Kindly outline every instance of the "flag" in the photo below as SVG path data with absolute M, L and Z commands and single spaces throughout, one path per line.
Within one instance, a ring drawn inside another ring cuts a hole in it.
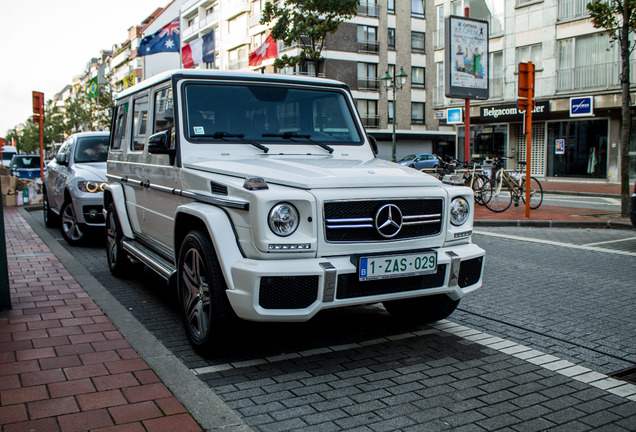
M 132 73 L 122 79 L 124 85 L 124 89 L 126 89 L 134 85 L 136 80 L 135 79 L 135 72 L 133 71 Z
M 264 43 L 249 56 L 249 66 L 259 66 L 262 62 L 264 60 L 272 58 L 276 58 L 278 54 L 277 45 L 270 34 L 266 39 Z
M 96 76 L 89 81 L 88 97 L 89 99 L 94 98 L 98 98 L 99 91 L 98 84 L 98 77 Z
M 212 31 L 196 39 L 183 47 L 182 50 L 182 63 L 185 68 L 190 68 L 195 65 L 206 62 L 215 62 L 215 48 L 214 31 Z
M 153 54 L 163 52 L 179 52 L 180 46 L 180 39 L 179 18 L 177 18 L 153 34 L 143 38 L 137 52 L 138 56 L 152 55 Z

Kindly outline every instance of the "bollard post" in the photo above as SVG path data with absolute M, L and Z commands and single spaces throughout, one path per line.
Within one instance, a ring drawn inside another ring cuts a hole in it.
M 3 205 L 0 205 L 0 311 L 11 310 L 11 303 L 9 287 L 9 282 L 7 260 L 7 255 L 5 235 L 4 222 Z

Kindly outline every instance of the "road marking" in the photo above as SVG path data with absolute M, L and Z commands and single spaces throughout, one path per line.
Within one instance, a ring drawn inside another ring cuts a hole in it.
M 390 336 L 377 338 L 357 343 L 351 343 L 272 356 L 260 359 L 247 360 L 239 362 L 227 363 L 191 369 L 195 375 L 200 375 L 266 364 L 270 364 L 287 360 L 371 346 L 388 342 L 442 332 L 448 333 L 460 338 L 470 341 L 536 365 L 548 370 L 608 392 L 613 394 L 636 402 L 636 385 L 620 380 L 524 345 L 482 332 L 478 330 L 446 320 L 442 320 L 430 325 L 434 327 Z
M 603 241 L 601 242 L 589 243 L 582 246 L 591 246 L 596 245 L 613 243 L 625 241 L 636 240 L 636 237 L 631 237 L 631 238 Z
M 471 335 L 464 338 L 500 352 L 520 359 L 567 377 L 590 385 L 597 388 L 632 401 L 636 401 L 636 385 L 616 379 L 560 358 L 511 341 L 505 340 L 447 320 L 441 320 L 431 326 L 437 329 L 459 337 L 467 331 L 471 331 Z
M 474 230 L 473 233 L 476 234 L 521 241 L 569 248 L 576 249 L 607 253 L 630 256 L 636 256 L 636 252 L 607 249 L 585 245 L 578 245 L 547 240 L 537 239 L 511 235 L 501 234 L 478 230 Z

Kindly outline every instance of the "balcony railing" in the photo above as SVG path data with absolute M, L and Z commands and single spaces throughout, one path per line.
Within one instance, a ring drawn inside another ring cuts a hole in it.
M 361 119 L 365 128 L 378 128 L 379 126 L 379 116 L 377 115 L 369 115 L 365 116 L 361 116 Z
M 370 17 L 379 17 L 379 7 L 378 3 L 365 1 L 363 0 L 360 4 L 357 9 L 357 16 Z
M 357 83 L 358 90 L 377 91 L 379 87 L 379 81 L 377 78 L 373 79 L 362 79 L 358 78 Z
M 253 27 L 259 25 L 262 17 L 262 15 L 261 11 L 259 11 L 253 15 L 249 16 L 248 21 L 248 25 L 249 27 Z
M 486 18 L 489 24 L 489 36 L 492 37 L 502 36 L 504 33 L 504 14 L 497 14 L 495 15 L 491 15 Z
M 442 85 L 437 86 L 434 88 L 433 97 L 433 105 L 436 106 L 440 106 L 444 105 L 444 87 L 442 82 Z
M 557 91 L 577 91 L 591 89 L 600 89 L 617 88 L 620 83 L 619 76 L 621 68 L 620 62 L 614 62 L 597 65 L 585 66 L 557 70 Z M 636 72 L 630 72 L 630 81 L 633 82 Z M 633 71 L 635 62 L 630 62 L 630 71 Z
M 230 70 L 236 70 L 247 69 L 249 65 L 249 64 L 248 60 L 239 60 L 237 61 L 231 61 L 228 66 L 229 71 Z
M 380 42 L 371 40 L 361 41 L 359 40 L 357 43 L 357 51 L 360 53 L 372 53 L 374 54 L 379 52 L 379 43 Z

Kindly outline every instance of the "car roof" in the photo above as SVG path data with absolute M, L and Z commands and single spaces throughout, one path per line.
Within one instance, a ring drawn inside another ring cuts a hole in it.
M 72 134 L 71 136 L 78 138 L 82 137 L 93 136 L 109 136 L 111 132 L 107 131 L 95 131 L 91 132 L 81 132 Z
M 123 98 L 140 91 L 172 78 L 214 79 L 227 79 L 241 81 L 255 81 L 277 83 L 285 83 L 330 86 L 348 89 L 349 88 L 345 83 L 335 80 L 323 78 L 293 75 L 268 73 L 262 73 L 239 71 L 217 70 L 187 69 L 175 69 L 158 74 L 131 87 L 118 94 L 115 99 Z

